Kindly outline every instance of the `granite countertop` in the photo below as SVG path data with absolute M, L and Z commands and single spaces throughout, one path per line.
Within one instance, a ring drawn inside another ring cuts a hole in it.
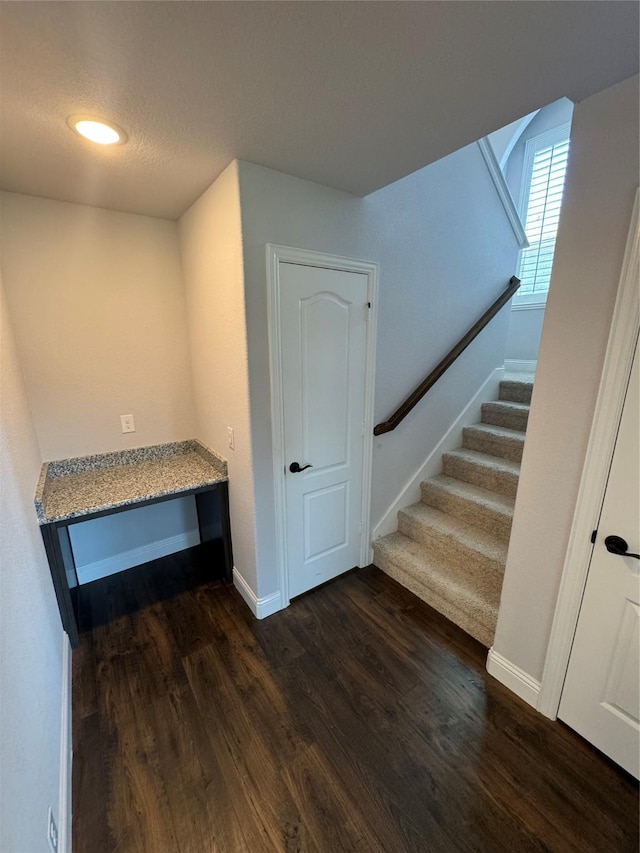
M 196 439 L 45 463 L 42 467 L 35 498 L 36 511 L 40 525 L 82 517 L 164 496 L 174 495 L 227 481 L 227 465 L 225 460 Z

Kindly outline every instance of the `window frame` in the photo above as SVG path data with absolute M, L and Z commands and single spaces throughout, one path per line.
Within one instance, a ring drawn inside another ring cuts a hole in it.
M 527 207 L 530 193 L 534 159 L 536 152 L 543 148 L 558 144 L 566 140 L 570 141 L 571 121 L 567 121 L 526 140 L 518 205 L 518 210 L 523 226 L 526 226 Z M 519 310 L 528 310 L 545 308 L 548 292 L 548 288 L 546 291 L 528 294 L 521 294 L 519 290 L 515 295 L 512 304 L 512 309 Z M 524 249 L 519 250 L 517 263 L 520 271 Z

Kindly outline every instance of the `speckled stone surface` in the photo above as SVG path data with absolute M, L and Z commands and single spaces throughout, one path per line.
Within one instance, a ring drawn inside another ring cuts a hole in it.
M 42 468 L 35 496 L 36 511 L 40 525 L 76 518 L 173 494 L 177 495 L 190 490 L 223 482 L 228 479 L 226 461 L 196 439 L 129 450 L 45 463 Z

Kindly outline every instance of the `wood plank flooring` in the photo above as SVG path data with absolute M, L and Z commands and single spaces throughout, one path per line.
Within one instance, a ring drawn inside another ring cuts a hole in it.
M 619 853 L 638 850 L 638 785 L 565 726 L 545 720 L 488 676 L 485 670 L 485 649 L 375 568 L 357 570 L 294 601 L 288 609 L 261 622 L 255 620 L 234 588 L 210 580 L 202 553 L 195 548 L 82 588 L 82 646 L 74 653 L 73 716 L 74 746 L 73 793 L 73 853 L 293 853 L 488 851 L 539 851 Z

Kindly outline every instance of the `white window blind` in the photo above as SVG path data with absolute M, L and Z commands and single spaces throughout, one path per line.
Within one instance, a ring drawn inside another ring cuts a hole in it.
M 522 250 L 519 275 L 521 282 L 519 296 L 531 298 L 538 296 L 543 299 L 549 287 L 569 150 L 569 139 L 562 140 L 535 149 L 529 160 L 531 172 L 528 182 L 528 192 L 526 200 L 525 230 L 530 246 Z

